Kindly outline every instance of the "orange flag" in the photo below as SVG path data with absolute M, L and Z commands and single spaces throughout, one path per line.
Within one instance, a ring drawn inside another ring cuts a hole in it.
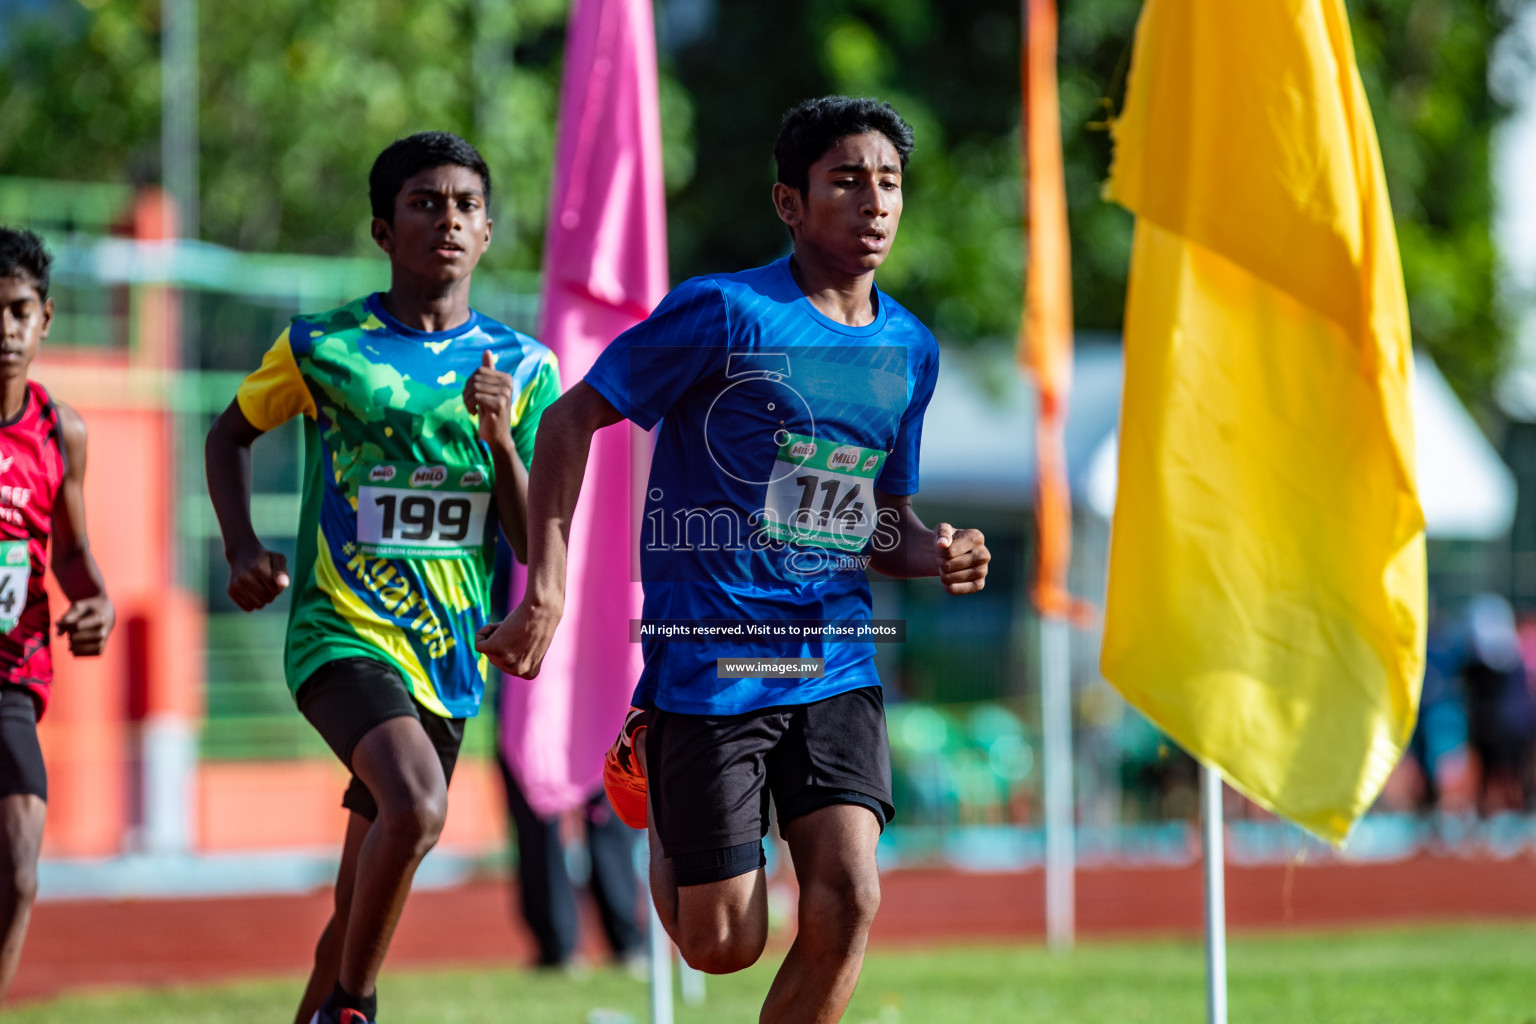
M 1027 0 L 1022 69 L 1024 158 L 1023 164 L 1027 236 L 1026 303 L 1018 350 L 1020 362 L 1035 375 L 1040 404 L 1036 431 L 1038 560 L 1032 599 L 1042 615 L 1081 618 L 1086 610 L 1066 589 L 1071 546 L 1071 498 L 1066 465 L 1064 434 L 1071 383 L 1073 336 L 1069 242 L 1056 74 L 1057 22 L 1055 0 Z

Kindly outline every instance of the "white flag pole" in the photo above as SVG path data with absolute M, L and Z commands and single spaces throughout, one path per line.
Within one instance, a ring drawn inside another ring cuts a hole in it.
M 1224 834 L 1221 775 L 1211 767 L 1201 764 L 1202 835 L 1205 906 L 1205 952 L 1206 956 L 1208 1024 L 1227 1024 L 1226 944 L 1224 880 Z
M 674 1024 L 674 1010 L 671 967 L 672 953 L 672 944 L 653 905 L 650 909 L 649 948 L 650 970 L 649 984 L 651 1024 Z
M 1044 755 L 1045 883 L 1046 938 L 1050 950 L 1063 953 L 1073 947 L 1075 930 L 1074 825 L 1072 786 L 1072 753 L 1069 626 L 1063 617 L 1041 616 L 1042 716 Z
M 693 968 L 684 961 L 679 953 L 678 965 L 679 977 L 679 987 L 683 1001 L 687 1006 L 694 1007 L 702 1006 L 706 997 L 706 977 L 703 972 Z

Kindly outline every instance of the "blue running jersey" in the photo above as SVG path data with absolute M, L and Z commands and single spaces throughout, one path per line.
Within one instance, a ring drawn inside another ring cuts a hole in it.
M 855 328 L 824 317 L 802 293 L 785 258 L 752 271 L 691 279 L 673 290 L 652 314 L 609 345 L 584 379 L 626 417 L 647 430 L 659 423 L 639 538 L 645 620 L 719 620 L 747 624 L 805 620 L 860 622 L 871 619 L 871 593 L 864 570 L 873 547 L 893 544 L 896 533 L 876 517 L 875 489 L 902 496 L 917 492 L 921 423 L 938 375 L 938 348 L 932 335 L 911 313 L 876 290 L 874 322 Z M 812 702 L 879 682 L 869 642 L 769 642 L 746 637 L 711 643 L 644 641 L 644 667 L 633 702 L 679 713 L 723 715 Z M 716 678 L 718 657 L 824 658 L 822 678 Z

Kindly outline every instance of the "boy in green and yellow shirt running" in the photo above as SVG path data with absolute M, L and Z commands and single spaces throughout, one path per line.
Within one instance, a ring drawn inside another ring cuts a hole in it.
M 370 175 L 373 238 L 391 259 L 391 288 L 326 313 L 296 317 L 209 432 L 206 474 L 231 570 L 229 594 L 243 610 L 260 609 L 293 585 L 284 672 L 299 708 L 354 775 L 342 801 L 351 813 L 336 888 L 334 915 L 322 936 L 296 1024 L 369 1024 L 376 1015 L 375 982 L 418 863 L 438 839 L 446 813 L 446 795 L 467 718 L 477 713 L 485 687 L 485 662 L 475 651 L 475 633 L 490 617 L 489 581 L 498 527 L 520 558 L 525 554 L 525 477 L 542 411 L 560 394 L 555 357 L 540 343 L 469 308 L 470 275 L 490 242 L 490 173 L 475 148 L 449 133 L 431 132 L 398 141 L 381 153 Z M 305 417 L 307 460 L 295 567 L 261 544 L 250 521 L 249 445 L 263 433 L 300 414 Z

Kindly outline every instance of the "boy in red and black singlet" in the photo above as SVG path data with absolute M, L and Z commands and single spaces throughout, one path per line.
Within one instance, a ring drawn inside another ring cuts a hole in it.
M 114 622 L 114 611 L 87 542 L 83 505 L 86 435 L 84 421 L 73 409 L 52 400 L 43 385 L 28 379 L 28 370 L 52 322 L 53 304 L 48 294 L 51 259 L 39 238 L 30 232 L 0 228 L 0 1002 L 4 998 L 17 967 L 37 883 L 37 862 L 43 831 L 47 796 L 46 777 L 35 725 L 48 706 L 52 676 L 49 606 L 43 583 L 50 545 L 53 574 L 72 604 L 55 626 L 76 656 L 100 655 Z
M 0 422 L 0 538 L 0 642 L 0 660 L 5 684 L 30 689 L 40 712 L 48 705 L 52 673 L 49 633 L 50 618 L 43 578 L 54 503 L 65 474 L 65 456 L 62 444 L 59 411 L 42 384 L 26 379 L 21 412 Z

